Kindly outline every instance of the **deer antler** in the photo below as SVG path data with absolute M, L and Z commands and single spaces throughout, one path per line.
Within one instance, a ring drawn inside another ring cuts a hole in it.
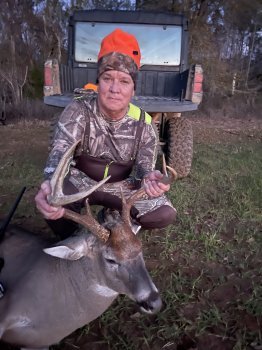
M 67 150 L 61 159 L 54 173 L 50 182 L 51 188 L 51 195 L 48 196 L 48 202 L 54 206 L 61 206 L 78 201 L 88 196 L 105 183 L 110 177 L 110 176 L 102 180 L 95 185 L 91 188 L 85 191 L 69 195 L 65 195 L 63 192 L 63 183 L 65 175 L 68 173 L 70 165 L 72 164 L 74 151 L 76 147 L 80 142 L 80 140 L 78 140 Z
M 48 198 L 49 204 L 57 206 L 68 204 L 82 199 L 88 196 L 106 182 L 110 177 L 110 176 L 96 184 L 89 190 L 70 195 L 64 195 L 62 190 L 64 177 L 72 163 L 74 150 L 80 141 L 78 141 L 72 145 L 62 158 L 50 182 L 51 184 L 51 194 Z M 64 217 L 82 225 L 91 231 L 95 235 L 104 242 L 106 242 L 110 235 L 110 231 L 100 225 L 92 215 L 88 200 L 87 198 L 85 202 L 86 212 L 84 216 L 65 208 Z M 122 195 L 123 208 L 122 211 L 122 219 L 125 224 L 131 226 L 130 215 L 130 209 L 135 202 L 146 194 L 144 187 L 142 187 L 126 200 L 123 194 Z M 167 184 L 171 184 L 177 178 L 177 174 L 175 170 L 168 166 L 166 164 L 164 157 L 163 158 L 163 169 L 164 175 L 160 182 Z M 171 173 L 171 178 L 167 175 L 167 168 Z
M 140 199 L 147 194 L 144 187 L 142 187 L 138 190 L 126 200 L 126 199 L 123 194 L 124 193 L 121 193 L 122 197 L 123 208 L 122 209 L 122 218 L 123 222 L 130 226 L 131 226 L 130 213 L 131 208 L 136 201 Z M 162 164 L 162 166 L 164 175 L 160 181 L 158 181 L 164 184 L 170 184 L 174 182 L 177 178 L 178 176 L 176 171 L 172 168 L 166 165 L 165 157 L 163 153 Z M 168 176 L 167 169 L 171 172 L 171 177 Z
M 106 178 L 99 182 L 91 188 L 85 191 L 78 193 L 70 195 L 64 195 L 63 190 L 63 184 L 64 178 L 68 171 L 73 159 L 74 150 L 80 141 L 77 141 L 67 150 L 61 159 L 52 178 L 50 182 L 51 188 L 51 195 L 47 197 L 49 203 L 54 206 L 60 206 L 74 202 L 82 199 L 88 196 L 92 193 L 107 181 L 111 177 L 109 176 Z M 86 215 L 81 215 L 66 208 L 64 212 L 64 217 L 82 225 L 87 228 L 95 235 L 103 241 L 106 242 L 109 237 L 110 232 L 97 222 L 93 217 L 88 202 L 87 198 L 85 203 L 86 209 Z
M 64 216 L 64 217 L 73 221 L 83 226 L 88 229 L 96 236 L 105 243 L 108 239 L 110 235 L 110 231 L 105 228 L 101 225 L 98 222 L 93 216 L 88 202 L 88 197 L 85 201 L 85 205 L 86 213 L 83 215 L 77 213 L 68 209 L 65 209 Z

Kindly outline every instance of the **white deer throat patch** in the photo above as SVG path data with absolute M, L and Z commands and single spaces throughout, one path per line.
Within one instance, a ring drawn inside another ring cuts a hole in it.
M 27 327 L 31 324 L 31 319 L 28 318 L 23 316 L 21 316 L 17 318 L 7 327 L 7 329 L 11 329 Z
M 94 285 L 92 289 L 93 289 L 94 292 L 102 296 L 110 298 L 110 297 L 114 297 L 118 295 L 119 294 L 110 288 L 109 287 L 97 284 L 95 285 Z

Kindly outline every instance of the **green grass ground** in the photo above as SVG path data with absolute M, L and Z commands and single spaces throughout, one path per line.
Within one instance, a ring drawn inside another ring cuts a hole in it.
M 93 323 L 75 332 L 52 349 L 59 350 L 113 349 L 130 350 L 146 349 L 191 350 L 227 350 L 262 349 L 262 258 L 261 249 L 262 237 L 261 233 L 262 184 L 261 135 L 257 129 L 252 134 L 245 127 L 234 129 L 225 127 L 208 126 L 206 122 L 197 121 L 193 126 L 196 137 L 192 170 L 190 176 L 173 184 L 169 195 L 178 211 L 177 223 L 165 230 L 155 230 L 141 233 L 145 260 L 152 276 L 161 293 L 164 305 L 161 312 L 151 317 L 139 314 L 135 305 L 125 297 L 119 297 L 108 311 Z M 42 170 L 47 154 L 47 125 L 20 124 L 0 128 L 1 149 L 0 160 L 0 219 L 5 216 L 22 187 L 27 185 L 27 190 L 12 222 L 35 231 L 40 230 L 48 235 L 48 229 L 32 203 L 42 178 Z

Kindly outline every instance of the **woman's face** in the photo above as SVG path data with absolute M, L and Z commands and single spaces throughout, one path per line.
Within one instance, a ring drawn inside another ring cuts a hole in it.
M 100 111 L 104 114 L 109 118 L 113 120 L 118 120 L 122 118 L 127 112 L 129 103 L 131 99 L 134 94 L 134 83 L 130 75 L 126 73 L 119 71 L 113 70 L 104 72 L 99 78 L 98 93 L 98 103 Z

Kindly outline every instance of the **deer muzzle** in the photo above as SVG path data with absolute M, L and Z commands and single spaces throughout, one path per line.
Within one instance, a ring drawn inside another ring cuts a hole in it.
M 158 292 L 152 292 L 147 299 L 143 300 L 137 301 L 137 303 L 143 313 L 152 314 L 159 312 L 162 306 L 162 301 Z

